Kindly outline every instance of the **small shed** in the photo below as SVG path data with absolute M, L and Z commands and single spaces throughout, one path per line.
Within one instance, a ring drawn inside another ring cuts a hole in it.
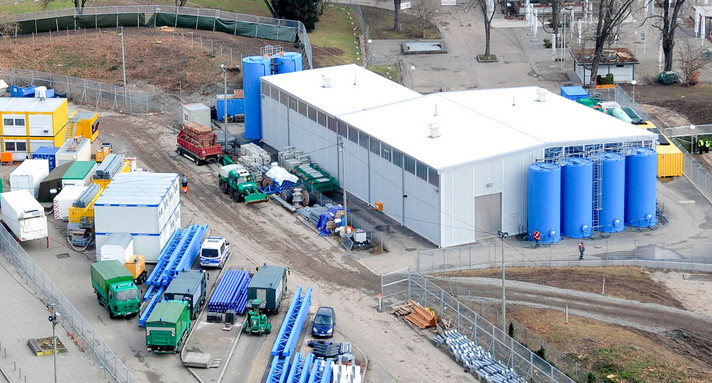
M 604 77 L 610 73 L 613 74 L 615 83 L 629 83 L 635 79 L 635 65 L 639 64 L 638 60 L 628 48 L 607 48 L 603 50 L 603 56 L 599 64 L 598 75 Z M 584 86 L 589 85 L 591 81 L 591 66 L 594 54 L 594 49 L 575 50 L 573 48 L 570 53 L 574 61 L 574 69 L 578 78 Z
M 195 122 L 200 124 L 204 126 L 210 127 L 211 123 L 210 108 L 204 104 L 200 103 L 195 103 L 191 104 L 187 104 L 182 106 L 180 121 L 181 124 L 185 122 Z
M 93 161 L 74 161 L 71 166 L 62 179 L 62 188 L 68 185 L 83 186 L 88 185 L 91 181 L 92 176 L 97 166 L 97 162 Z

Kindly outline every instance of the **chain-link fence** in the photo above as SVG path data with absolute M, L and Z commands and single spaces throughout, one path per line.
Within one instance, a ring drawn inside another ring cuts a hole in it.
M 52 304 L 60 315 L 59 322 L 73 338 L 79 349 L 85 353 L 89 360 L 97 366 L 104 378 L 111 382 L 122 383 L 140 382 L 108 346 L 79 312 L 45 274 L 37 264 L 14 239 L 11 234 L 4 229 L 0 229 L 0 250 L 16 269 L 20 276 L 38 298 L 45 304 Z
M 520 376 L 533 383 L 560 383 L 586 382 L 589 372 L 577 365 L 570 371 L 563 372 L 552 365 L 568 366 L 566 359 L 552 360 L 553 364 L 540 357 L 516 340 L 510 337 L 504 332 L 485 318 L 479 315 L 471 308 L 469 303 L 464 303 L 454 296 L 450 294 L 422 275 L 406 270 L 396 272 L 387 274 L 381 276 L 381 292 L 385 306 L 391 306 L 411 300 L 436 311 L 438 317 L 446 319 L 452 323 L 452 328 L 465 335 L 471 340 L 492 354 L 494 358 L 510 367 Z M 574 376 L 574 381 L 566 374 Z
M 662 242 L 651 244 L 651 241 L 598 239 L 586 241 L 585 261 L 578 261 L 577 243 L 565 241 L 532 249 L 532 242 L 509 239 L 505 245 L 504 254 L 506 266 L 525 267 L 606 266 L 636 266 L 649 268 L 681 270 L 699 272 L 712 272 L 712 260 L 709 256 L 712 252 L 712 245 L 678 241 L 671 243 Z M 423 251 L 419 252 L 416 258 L 416 271 L 420 273 L 432 273 L 456 270 L 493 268 L 501 265 L 503 252 L 501 243 L 493 241 L 485 243 Z M 522 251 L 525 247 L 530 249 Z

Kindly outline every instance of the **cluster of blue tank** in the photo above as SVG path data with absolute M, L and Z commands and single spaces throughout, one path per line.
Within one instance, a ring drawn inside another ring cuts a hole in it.
M 528 239 L 533 241 L 533 232 L 540 231 L 540 244 L 559 242 L 562 237 L 573 238 L 587 238 L 593 235 L 593 196 L 594 164 L 591 159 L 580 157 L 569 157 L 559 165 L 545 162 L 538 162 L 530 165 L 528 171 Z M 612 152 L 604 152 L 594 159 L 601 162 L 600 206 L 597 207 L 599 226 L 597 230 L 603 233 L 616 233 L 624 230 L 626 226 L 643 228 L 657 225 L 656 208 L 656 192 L 657 154 L 653 149 L 641 147 L 631 148 L 627 156 Z
M 244 101 L 245 127 L 245 138 L 258 140 L 262 139 L 261 120 L 260 91 L 260 77 L 276 74 L 289 73 L 302 70 L 302 55 L 297 52 L 282 52 L 272 56 L 250 56 L 243 58 L 242 63 L 243 79 Z

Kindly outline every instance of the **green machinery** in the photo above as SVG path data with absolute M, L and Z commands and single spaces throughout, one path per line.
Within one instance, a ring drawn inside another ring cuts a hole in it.
M 220 168 L 218 177 L 219 179 L 219 187 L 222 192 L 230 195 L 238 202 L 244 201 L 247 205 L 262 202 L 267 202 L 269 199 L 267 195 L 260 192 L 258 186 L 253 180 L 252 174 L 242 165 L 234 163 L 229 157 L 225 156 L 222 161 L 224 166 Z
M 338 181 L 331 176 L 323 169 L 313 162 L 309 164 L 296 166 L 294 170 L 296 174 L 303 182 L 307 187 L 316 192 L 325 193 L 336 191 L 340 188 Z
M 248 320 L 243 325 L 243 332 L 257 335 L 268 334 L 271 332 L 271 323 L 269 322 L 266 314 L 260 312 L 260 309 L 265 309 L 265 302 L 263 302 L 259 299 L 254 299 L 246 305 L 252 309 L 248 313 Z

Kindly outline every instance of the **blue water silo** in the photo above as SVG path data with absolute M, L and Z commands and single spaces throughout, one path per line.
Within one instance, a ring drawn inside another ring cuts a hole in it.
M 532 236 L 535 231 L 539 231 L 541 238 L 540 243 L 553 243 L 561 240 L 561 168 L 557 165 L 544 162 L 538 162 L 530 165 L 528 169 L 528 214 L 527 218 L 528 232 L 528 239 L 533 241 Z
M 302 54 L 297 52 L 281 52 L 281 53 L 273 57 L 273 73 L 276 74 L 288 73 L 300 71 L 302 70 Z
M 245 119 L 245 138 L 258 140 L 262 139 L 261 118 L 260 87 L 260 77 L 267 76 L 271 74 L 270 60 L 266 57 L 262 56 L 249 56 L 242 59 L 244 99 Z
M 625 181 L 626 183 L 625 172 L 626 168 L 625 163 L 625 157 L 620 154 L 612 152 L 604 152 L 598 158 L 601 162 L 601 192 L 598 222 L 599 226 L 598 231 L 605 233 L 614 233 L 624 231 Z
M 625 225 L 635 227 L 650 227 L 657 224 L 656 209 L 657 154 L 653 149 L 641 147 L 634 147 L 626 158 L 625 163 Z
M 570 238 L 587 238 L 592 235 L 593 217 L 593 164 L 591 160 L 581 157 L 571 157 L 566 159 L 562 162 L 561 189 L 561 235 Z

